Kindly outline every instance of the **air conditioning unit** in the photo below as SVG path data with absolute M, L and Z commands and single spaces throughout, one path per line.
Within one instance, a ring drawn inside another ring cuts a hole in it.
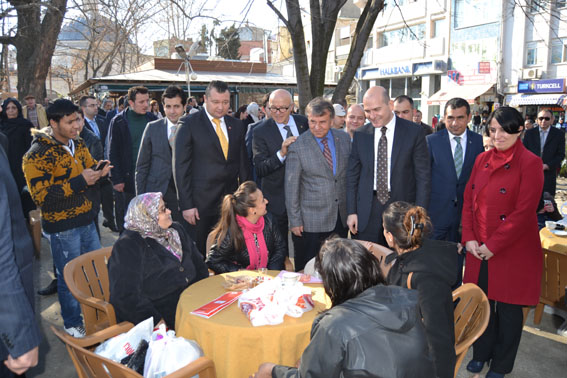
M 531 68 L 527 69 L 523 69 L 522 74 L 522 79 L 538 79 L 542 77 L 542 70 L 538 68 Z

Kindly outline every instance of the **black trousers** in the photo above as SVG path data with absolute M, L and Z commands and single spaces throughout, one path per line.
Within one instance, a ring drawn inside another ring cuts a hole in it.
M 124 192 L 120 192 L 114 191 L 115 214 L 116 218 L 116 223 L 117 229 L 121 234 L 124 229 L 124 220 L 127 210 L 129 204 L 131 200 L 135 197 L 135 193 Z
M 285 244 L 286 256 L 289 256 L 288 233 L 289 235 L 288 219 L 286 211 L 282 214 L 278 215 L 272 213 L 272 218 L 276 224 L 279 231 L 283 239 Z
M 208 251 L 206 251 L 206 241 L 209 234 L 218 221 L 220 216 L 219 214 L 212 215 L 207 215 L 207 216 L 200 214 L 200 220 L 197 220 L 196 225 L 192 225 L 188 224 L 189 230 L 189 234 L 195 242 L 198 249 L 203 256 L 206 257 Z
M 431 238 L 435 240 L 443 240 L 458 243 L 460 242 L 461 234 L 459 227 L 461 225 L 456 223 L 446 228 L 438 228 L 434 227 Z M 462 282 L 463 275 L 462 275 L 465 258 L 465 250 L 463 246 L 462 253 L 457 255 L 456 280 L 452 287 L 453 291 L 460 286 L 461 286 Z
M 357 234 L 353 235 L 355 239 L 373 242 L 388 247 L 383 233 L 382 214 L 391 201 L 386 202 L 384 205 L 379 202 L 375 194 L 372 200 L 370 217 L 367 226 L 363 231 L 359 229 Z
M 490 318 L 488 326 L 484 333 L 473 345 L 473 360 L 484 362 L 490 362 L 490 370 L 502 374 L 509 374 L 513 369 L 514 364 L 522 333 L 523 323 L 523 314 L 521 305 L 511 304 L 490 300 Z M 488 294 L 488 261 L 482 261 L 479 274 L 478 285 L 484 292 Z
M 331 235 L 336 234 L 342 238 L 346 238 L 348 229 L 343 226 L 340 216 L 340 214 L 338 214 L 335 228 L 331 231 L 327 232 L 303 232 L 301 237 L 292 234 L 292 239 L 294 246 L 294 260 L 295 270 L 299 271 L 303 270 L 307 262 L 313 258 L 318 254 L 322 244 Z
M 114 201 L 112 184 L 110 180 L 106 179 L 107 180 L 101 180 L 100 188 L 101 196 L 101 201 L 102 209 L 104 220 L 111 224 L 115 224 L 114 209 Z

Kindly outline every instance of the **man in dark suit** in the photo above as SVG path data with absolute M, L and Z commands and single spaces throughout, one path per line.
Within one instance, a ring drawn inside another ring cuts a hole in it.
M 128 108 L 116 115 L 110 123 L 107 140 L 109 155 L 113 165 L 111 172 L 111 178 L 115 195 L 115 215 L 117 228 L 121 233 L 124 228 L 124 217 L 130 201 L 135 195 L 135 167 L 143 132 L 148 122 L 156 120 L 156 116 L 149 111 L 149 93 L 147 88 L 140 86 L 129 88 L 128 95 Z
M 556 183 L 557 173 L 561 166 L 561 163 L 565 157 L 565 135 L 563 131 L 550 126 L 554 124 L 554 117 L 551 111 L 547 109 L 543 109 L 538 113 L 537 124 L 539 126 L 526 131 L 523 141 L 526 148 L 536 155 L 542 158 L 544 175 L 544 183 L 543 192 L 547 192 L 554 196 L 556 191 Z
M 265 118 L 254 123 L 248 125 L 246 136 L 246 146 L 248 157 L 250 162 L 252 178 L 257 184 L 259 189 L 261 186 L 261 179 L 257 175 L 254 165 L 253 156 L 253 137 L 254 129 L 261 124 L 265 120 L 270 119 L 269 104 L 270 92 L 264 95 L 261 102 L 260 107 L 265 114 Z
M 287 90 L 277 89 L 270 96 L 268 109 L 271 116 L 260 123 L 254 130 L 252 145 L 253 145 L 254 165 L 258 176 L 261 180 L 261 185 L 265 198 L 269 200 L 267 208 L 275 220 L 287 246 L 288 242 L 288 221 L 284 188 L 285 164 L 289 146 L 294 143 L 298 136 L 308 129 L 308 120 L 302 115 L 291 115 L 293 108 L 293 102 L 291 94 Z
M 393 201 L 406 201 L 426 208 L 429 203 L 431 177 L 429 159 L 424 130 L 413 123 L 395 116 L 393 112 L 393 104 L 384 88 L 378 86 L 368 89 L 363 98 L 363 105 L 366 117 L 371 122 L 355 130 L 347 174 L 347 210 L 349 215 L 347 222 L 352 235 L 356 235 L 358 239 L 370 241 L 386 245 L 383 233 L 382 214 L 385 208 Z
M 2 320 L 0 324 L 0 377 L 11 377 L 15 374 L 21 374 L 38 363 L 38 346 L 41 338 L 39 328 L 35 320 L 34 307 L 35 300 L 33 289 L 33 246 L 26 225 L 20 202 L 20 198 L 16 184 L 12 175 L 4 148 L 0 144 L 0 202 L 0 228 L 3 232 L 0 235 L 0 312 Z
M 444 113 L 444 122 L 447 128 L 426 137 L 431 165 L 431 195 L 429 204 L 427 208 L 433 227 L 432 239 L 460 242 L 460 227 L 464 190 L 469 178 L 477 156 L 484 151 L 482 136 L 468 129 L 467 125 L 470 121 L 472 116 L 468 102 L 461 98 L 453 98 L 446 103 Z M 462 270 L 464 255 L 458 255 L 457 277 L 457 286 L 462 280 Z
M 420 122 L 414 122 L 414 116 L 416 111 L 414 107 L 414 102 L 412 98 L 408 96 L 404 95 L 399 95 L 394 101 L 394 111 L 395 115 L 408 121 L 413 122 L 424 129 L 426 135 L 429 135 L 433 133 L 433 130 L 430 126 Z
M 218 220 L 220 213 L 220 206 L 224 195 L 233 193 L 241 183 L 251 178 L 245 143 L 245 130 L 241 121 L 227 115 L 230 104 L 230 93 L 227 83 L 220 81 L 211 81 L 205 92 L 205 106 L 198 112 L 181 118 L 175 139 L 173 158 L 173 169 L 180 207 L 183 217 L 190 225 L 192 236 L 202 254 L 206 254 L 205 247 L 208 234 Z
M 179 119 L 183 115 L 188 95 L 178 86 L 168 86 L 162 96 L 162 102 L 164 106 L 165 118 L 151 122 L 145 128 L 137 160 L 135 178 L 137 195 L 149 192 L 161 192 L 166 206 L 170 209 L 173 220 L 185 224 L 179 208 L 172 167 L 172 150 Z
M 83 113 L 85 127 L 96 135 L 100 140 L 104 151 L 108 131 L 108 125 L 105 118 L 98 114 L 97 109 L 97 102 L 95 96 L 82 96 L 79 101 L 79 105 Z M 111 180 L 105 180 L 100 183 L 101 202 L 104 220 L 102 225 L 114 231 L 117 231 L 114 218 L 114 203 Z
M 335 109 L 332 103 L 318 96 L 308 104 L 306 110 L 309 121 L 309 130 L 304 133 L 290 146 L 286 162 L 285 183 L 286 205 L 295 252 L 295 271 L 303 270 L 306 263 L 317 255 L 324 240 L 334 233 L 344 238 L 347 236 L 346 219 L 346 173 L 351 145 L 349 135 L 341 130 L 333 128 Z

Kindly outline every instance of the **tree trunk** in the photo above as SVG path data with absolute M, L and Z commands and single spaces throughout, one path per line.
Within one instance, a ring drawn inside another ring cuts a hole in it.
M 310 0 L 311 21 L 312 33 L 312 53 L 310 78 L 311 96 L 316 97 L 324 94 L 324 87 L 328 53 L 330 44 L 335 30 L 336 22 L 340 10 L 348 0 L 328 0 L 320 2 L 319 0 Z
M 17 50 L 18 80 L 17 86 L 19 99 L 22 100 L 27 95 L 32 93 L 40 104 L 46 96 L 46 80 L 65 12 L 67 0 L 50 0 L 41 22 L 40 1 L 11 0 L 10 3 L 16 7 L 18 15 L 18 31 L 13 41 Z
M 362 59 L 367 41 L 377 17 L 384 5 L 384 0 L 370 0 L 367 3 L 358 21 L 353 39 L 351 43 L 350 49 L 346 64 L 341 77 L 333 94 L 332 101 L 333 103 L 345 98 Z

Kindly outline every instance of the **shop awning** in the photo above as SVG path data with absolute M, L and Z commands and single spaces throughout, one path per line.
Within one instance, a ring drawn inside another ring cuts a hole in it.
M 466 100 L 472 104 L 476 98 L 484 94 L 493 87 L 493 84 L 483 84 L 481 85 L 468 85 L 454 86 L 442 89 L 430 96 L 427 102 L 429 106 L 430 105 L 444 103 L 448 101 L 453 98 L 458 97 L 462 98 Z
M 538 105 L 557 105 L 564 106 L 564 101 L 567 96 L 564 94 L 517 94 L 515 95 L 510 95 L 506 96 L 506 103 L 510 106 Z

